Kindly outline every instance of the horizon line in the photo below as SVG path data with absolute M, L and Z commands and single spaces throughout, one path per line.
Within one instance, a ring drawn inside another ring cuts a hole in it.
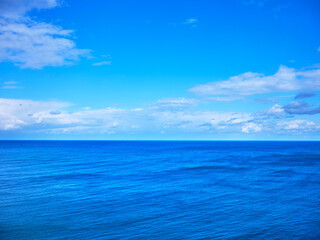
M 137 140 L 127 139 L 129 140 L 124 139 L 120 140 L 112 140 L 92 139 L 59 139 L 9 139 L 0 139 L 0 143 L 2 141 L 102 141 L 119 142 L 123 141 L 130 142 L 144 142 L 148 141 L 152 142 L 167 142 L 171 141 L 172 142 L 176 141 L 185 142 L 196 142 L 194 141 L 203 142 L 225 142 L 229 141 L 229 142 L 233 141 L 242 142 L 287 142 L 320 142 L 320 138 L 319 140 L 301 140 L 297 139 L 291 140 L 279 140 L 275 139 L 267 140 L 195 140 L 187 139 L 183 140 L 175 139 L 161 140 L 153 139 Z

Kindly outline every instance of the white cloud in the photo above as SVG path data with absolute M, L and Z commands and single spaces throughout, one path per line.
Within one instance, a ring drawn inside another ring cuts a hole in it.
M 295 131 L 300 130 L 300 132 L 311 131 L 313 131 L 317 129 L 320 129 L 319 125 L 316 125 L 316 123 L 312 121 L 302 120 L 294 120 L 290 121 L 282 121 L 276 124 L 279 129 L 291 131 Z
M 276 104 L 267 110 L 262 113 L 269 116 L 277 117 L 278 118 L 287 116 L 286 112 L 285 111 L 281 105 L 277 104 Z
M 73 30 L 65 30 L 58 26 L 51 24 L 35 21 L 24 15 L 28 11 L 34 8 L 39 9 L 56 7 L 59 3 L 54 0 L 16 0 L 10 1 L 6 0 L 1 3 L 2 9 L 0 12 L 0 61 L 2 62 L 7 61 L 12 62 L 16 65 L 22 68 L 29 68 L 40 69 L 46 66 L 59 66 L 72 64 L 79 60 L 81 57 L 89 55 L 89 50 L 77 48 L 73 39 Z
M 279 70 L 274 75 L 266 76 L 260 73 L 247 72 L 236 76 L 231 77 L 227 80 L 213 82 L 196 86 L 189 90 L 191 92 L 201 96 L 208 97 L 212 99 L 216 98 L 217 102 L 221 98 L 230 97 L 234 98 L 258 94 L 277 92 L 304 91 L 315 91 L 320 90 L 320 70 L 319 65 L 312 69 L 297 70 L 293 68 L 289 68 L 285 66 L 280 66 Z
M 42 9 L 46 9 L 53 8 L 58 6 L 60 1 L 56 0 L 1 0 L 0 3 L 0 15 L 9 18 L 17 18 L 22 16 L 28 11 L 34 9 L 38 9 L 38 10 Z
M 258 125 L 258 124 L 251 122 L 247 123 L 242 126 L 242 132 L 247 133 L 256 132 L 260 132 L 262 130 L 261 126 Z
M 61 102 L 53 101 L 44 102 L 40 101 L 23 100 L 13 99 L 0 99 L 0 129 L 4 130 L 15 129 L 34 124 L 39 122 L 39 119 L 34 118 L 34 114 L 39 114 L 53 111 L 70 105 L 71 104 Z

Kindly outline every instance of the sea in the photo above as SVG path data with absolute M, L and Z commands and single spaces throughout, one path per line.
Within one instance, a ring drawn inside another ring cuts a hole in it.
M 0 141 L 0 240 L 22 239 L 43 240 L 60 239 L 148 239 L 152 240 L 181 239 L 210 239 L 225 240 L 271 239 L 288 240 L 296 239 L 307 240 L 320 240 L 320 142 L 294 141 Z

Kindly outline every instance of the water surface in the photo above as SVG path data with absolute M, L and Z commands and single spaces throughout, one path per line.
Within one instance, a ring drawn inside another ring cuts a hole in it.
M 320 142 L 289 142 L 171 141 L 0 141 L 0 239 L 156 239 L 313 239 L 320 239 Z

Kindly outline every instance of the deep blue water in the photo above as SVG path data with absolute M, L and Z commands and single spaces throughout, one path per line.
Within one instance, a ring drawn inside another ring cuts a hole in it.
M 0 141 L 0 239 L 145 239 L 282 239 L 320 239 L 320 142 L 220 142 L 138 141 L 134 142 L 118 141 Z

